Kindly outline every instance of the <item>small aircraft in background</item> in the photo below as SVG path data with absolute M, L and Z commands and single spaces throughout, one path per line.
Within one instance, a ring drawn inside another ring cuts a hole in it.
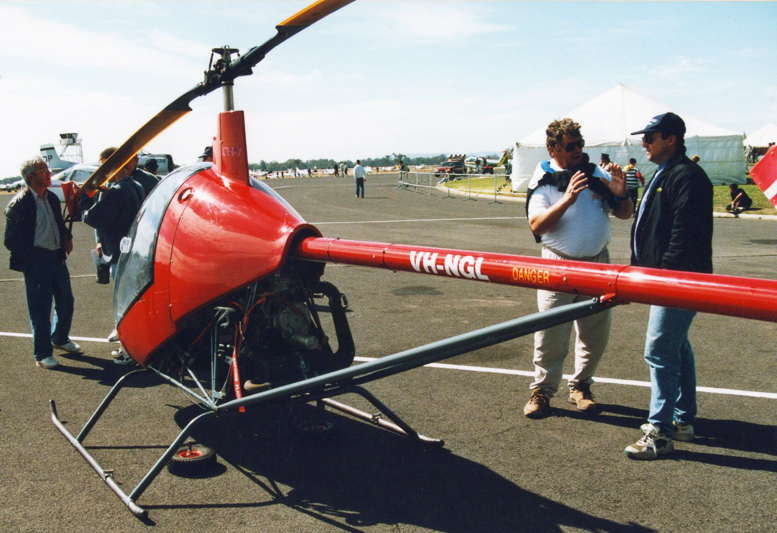
M 422 436 L 365 388 L 364 384 L 609 309 L 625 301 L 663 305 L 777 322 L 777 281 L 648 269 L 621 265 L 551 260 L 485 252 L 326 238 L 275 191 L 249 174 L 244 112 L 234 109 L 233 86 L 236 78 L 247 75 L 274 47 L 353 0 L 319 0 L 278 25 L 276 36 L 232 61 L 237 51 L 227 46 L 215 48 L 203 81 L 172 102 L 137 131 L 98 168 L 80 190 L 93 195 L 149 141 L 190 111 L 191 100 L 222 88 L 225 104 L 213 143 L 213 161 L 176 169 L 157 185 L 144 202 L 128 235 L 122 242 L 114 289 L 114 317 L 120 341 L 141 368 L 125 374 L 111 389 L 76 436 L 60 421 L 55 400 L 50 401 L 52 422 L 127 507 L 139 518 L 147 514 L 136 502 L 169 461 L 188 464 L 215 459 L 212 449 L 186 443 L 195 428 L 207 420 L 278 402 L 294 404 L 315 402 L 425 444 L 442 447 L 443 441 Z M 591 299 L 522 317 L 353 366 L 355 347 L 345 311 L 350 302 L 334 285 L 322 279 L 327 264 L 331 262 L 588 295 Z M 187 424 L 134 489 L 128 493 L 82 444 L 119 392 L 137 376 L 150 374 L 186 393 L 203 411 Z M 382 415 L 366 413 L 332 399 L 346 393 L 358 394 L 378 409 Z M 68 196 L 67 206 L 74 208 L 74 197 Z
M 464 163 L 468 168 L 475 169 L 480 173 L 485 174 L 493 174 L 495 168 L 505 166 L 509 160 L 510 152 L 509 150 L 504 150 L 501 159 L 496 159 L 484 157 L 470 156 L 465 158 Z

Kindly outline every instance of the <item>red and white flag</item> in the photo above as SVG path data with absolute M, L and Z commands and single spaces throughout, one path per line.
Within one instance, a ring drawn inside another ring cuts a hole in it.
M 777 147 L 772 147 L 750 171 L 750 175 L 753 180 L 759 187 L 772 204 L 777 208 Z

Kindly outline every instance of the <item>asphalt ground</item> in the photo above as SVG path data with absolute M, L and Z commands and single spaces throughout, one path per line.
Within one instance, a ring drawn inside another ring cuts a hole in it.
M 553 399 L 554 417 L 532 421 L 521 415 L 531 381 L 532 339 L 523 338 L 447 360 L 450 367 L 420 368 L 370 384 L 366 387 L 422 434 L 446 440 L 444 450 L 429 448 L 341 414 L 327 416 L 336 426 L 324 438 L 306 438 L 293 429 L 292 418 L 281 405 L 254 414 L 230 416 L 201 427 L 193 438 L 217 449 L 219 465 L 202 476 L 178 477 L 164 470 L 137 502 L 150 512 L 146 522 L 133 517 L 51 424 L 48 400 L 53 398 L 72 433 L 79 430 L 116 380 L 130 369 L 112 364 L 111 345 L 103 340 L 112 328 L 112 286 L 96 285 L 89 251 L 94 241 L 88 226 L 75 225 L 75 252 L 68 261 L 77 303 L 71 336 L 83 346 L 83 356 L 60 356 L 61 368 L 47 372 L 34 366 L 22 277 L 6 268 L 0 278 L 0 342 L 3 372 L 0 376 L 0 446 L 4 488 L 0 492 L 0 530 L 12 532 L 75 531 L 157 531 L 374 532 L 395 531 L 496 532 L 530 531 L 573 532 L 774 531 L 777 520 L 777 389 L 773 323 L 699 314 L 690 332 L 697 358 L 699 417 L 695 442 L 677 444 L 675 453 L 656 461 L 627 460 L 622 449 L 638 439 L 649 401 L 648 370 L 642 356 L 648 307 L 636 304 L 616 307 L 610 343 L 593 389 L 603 409 L 597 417 L 578 413 L 562 394 Z M 287 179 L 268 182 L 327 237 L 446 247 L 537 256 L 540 252 L 529 231 L 522 203 L 493 203 L 397 190 L 394 175 L 369 176 L 364 200 L 355 199 L 352 178 Z M 349 317 L 359 358 L 379 357 L 535 312 L 536 300 L 532 290 L 440 277 L 330 264 L 324 276 L 349 297 Z M 121 392 L 83 443 L 130 493 L 188 420 L 200 412 L 178 390 L 145 377 Z M 777 244 L 775 220 L 715 219 L 714 256 L 716 273 L 773 279 Z M 612 219 L 612 262 L 627 263 L 630 222 Z M 348 396 L 339 399 L 373 413 L 361 398 Z M 8 266 L 8 251 L 1 249 L 0 264 Z M 1 195 L 3 209 L 12 195 Z

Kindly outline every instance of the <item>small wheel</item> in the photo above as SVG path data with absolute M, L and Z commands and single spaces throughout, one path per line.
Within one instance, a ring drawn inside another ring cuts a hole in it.
M 171 458 L 167 466 L 170 471 L 174 473 L 187 474 L 196 473 L 201 471 L 216 463 L 217 456 L 213 450 L 209 447 L 197 444 L 198 445 L 189 445 L 179 448 Z

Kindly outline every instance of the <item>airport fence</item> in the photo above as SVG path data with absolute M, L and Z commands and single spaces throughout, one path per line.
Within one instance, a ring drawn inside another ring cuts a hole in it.
M 463 201 L 474 201 L 478 197 L 494 197 L 490 203 L 502 203 L 498 198 L 517 197 L 512 192 L 504 174 L 480 174 L 452 175 L 428 172 L 412 172 L 404 171 L 399 173 L 397 188 L 418 194 L 424 194 L 430 196 L 441 196 L 445 199 L 464 196 Z M 466 182 L 463 186 L 454 188 L 449 185 L 454 182 Z M 473 191 L 473 181 L 478 183 Z

